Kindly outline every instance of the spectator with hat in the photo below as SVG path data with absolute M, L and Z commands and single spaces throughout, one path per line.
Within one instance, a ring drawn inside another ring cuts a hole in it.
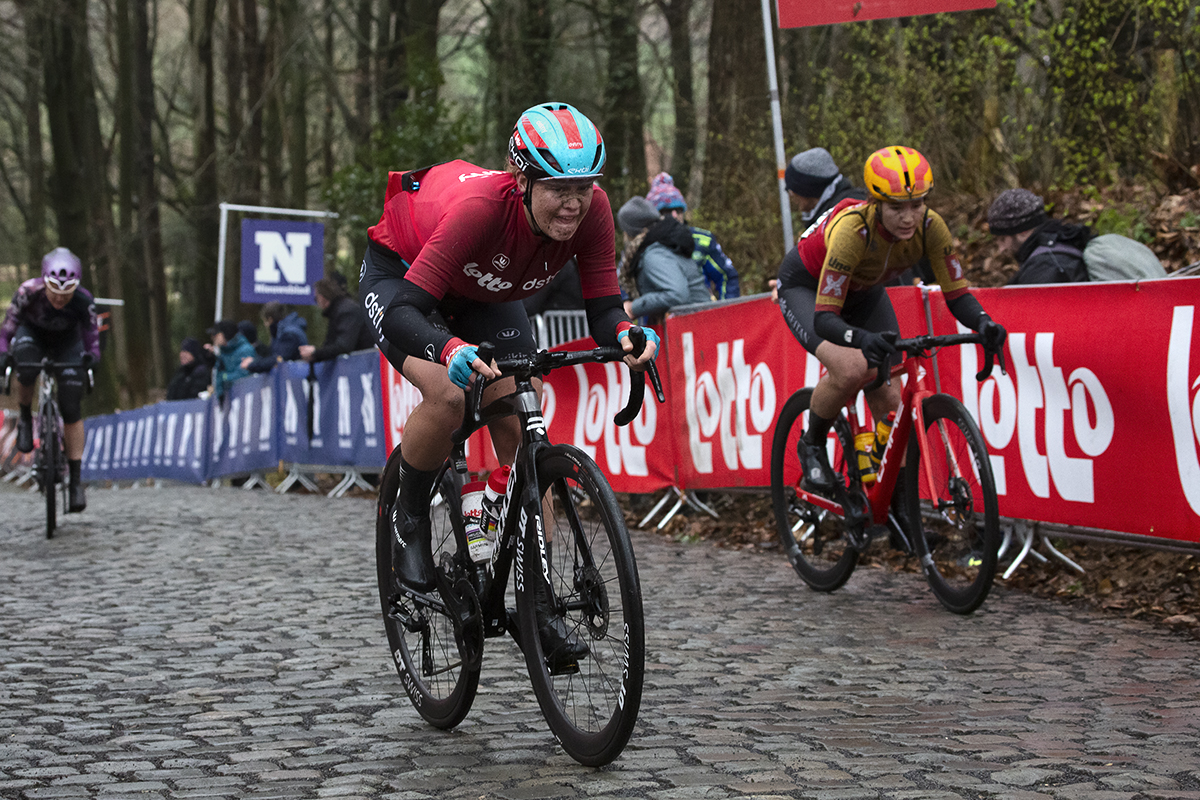
M 660 324 L 668 309 L 679 305 L 708 302 L 710 298 L 701 273 L 692 260 L 694 242 L 689 228 L 671 215 L 663 217 L 651 202 L 640 196 L 634 196 L 618 210 L 617 219 L 625 240 L 619 277 L 620 285 L 629 298 L 624 303 L 626 313 L 632 318 L 649 317 L 652 324 Z
M 216 395 L 219 400 L 223 399 L 229 384 L 251 373 L 240 365 L 244 359 L 257 357 L 254 348 L 239 330 L 237 324 L 232 320 L 221 320 L 207 330 L 212 339 L 211 345 L 207 347 L 215 357 L 212 386 Z
M 166 400 L 179 400 L 194 399 L 208 388 L 212 375 L 213 359 L 211 355 L 196 338 L 186 337 L 181 341 L 179 356 L 180 365 L 167 385 Z
M 1026 189 L 1018 188 L 1004 191 L 994 199 L 988 211 L 988 226 L 1003 251 L 1015 257 L 1019 266 L 1018 271 L 1009 281 L 1009 285 L 1022 285 L 1089 281 L 1088 269 L 1081 253 L 1093 236 L 1089 226 L 1048 218 L 1043 198 Z
M 262 306 L 261 317 L 271 335 L 271 342 L 267 353 L 256 358 L 244 358 L 240 365 L 252 373 L 261 373 L 269 371 L 277 362 L 300 360 L 300 347 L 308 344 L 306 329 L 307 321 L 294 311 L 289 312 L 285 305 L 277 301 L 271 301 Z
M 738 273 L 711 232 L 694 226 L 688 226 L 694 241 L 692 258 L 700 267 L 706 283 L 713 297 L 718 300 L 740 297 L 740 282 Z M 668 214 L 686 225 L 685 219 L 688 208 L 681 192 L 674 184 L 672 177 L 667 172 L 661 172 L 652 179 L 646 199 L 653 204 L 660 213 Z
M 866 200 L 868 196 L 865 190 L 854 186 L 841 174 L 830 153 L 825 148 L 815 147 L 796 154 L 785 168 L 785 184 L 790 197 L 801 214 L 801 220 L 807 225 L 847 198 Z

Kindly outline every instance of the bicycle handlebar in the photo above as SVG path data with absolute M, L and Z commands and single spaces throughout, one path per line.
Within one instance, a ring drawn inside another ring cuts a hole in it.
M 497 379 L 485 379 L 477 375 L 470 390 L 463 426 L 454 432 L 452 439 L 457 445 L 479 427 L 482 419 L 482 394 L 485 387 L 506 377 L 526 379 L 547 375 L 554 369 L 586 363 L 604 363 L 622 361 L 627 354 L 621 347 L 606 346 L 583 351 L 552 351 L 542 350 L 495 359 L 496 366 L 502 374 Z M 660 376 L 652 362 L 644 372 L 631 372 L 631 386 L 629 400 L 625 407 L 614 416 L 614 423 L 627 426 L 637 416 L 644 401 L 645 379 L 648 372 L 658 402 L 665 402 Z M 634 346 L 633 355 L 640 355 L 646 344 L 645 334 L 638 326 L 629 331 Z M 480 359 L 489 364 L 494 360 L 494 344 L 484 341 L 477 346 L 477 354 Z
M 45 356 L 40 362 L 17 362 L 9 358 L 3 374 L 0 378 L 0 390 L 6 395 L 10 395 L 12 377 L 14 372 L 21 368 L 36 368 L 43 373 L 69 368 L 83 368 L 87 375 L 87 388 L 89 392 L 94 388 L 94 375 L 92 369 L 94 361 L 90 354 L 85 353 L 81 362 L 56 362 Z
M 943 347 L 970 344 L 983 344 L 982 337 L 978 332 L 941 335 L 922 335 L 906 339 L 898 339 L 894 344 L 898 352 L 904 352 L 910 357 L 922 357 L 930 355 L 932 351 Z M 984 345 L 985 363 L 982 369 L 975 376 L 977 381 L 983 381 L 991 375 L 994 366 L 998 363 L 1002 374 L 1007 374 L 1002 351 L 989 349 Z M 876 389 L 886 381 L 890 381 L 892 356 L 888 355 L 878 367 L 876 377 L 863 391 L 867 392 Z

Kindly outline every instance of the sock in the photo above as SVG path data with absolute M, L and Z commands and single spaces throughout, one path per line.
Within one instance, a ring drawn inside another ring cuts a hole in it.
M 824 442 L 835 420 L 822 417 L 810 410 L 808 428 L 802 436 L 809 445 L 820 444 Z
M 400 460 L 399 483 L 401 489 L 398 500 L 399 504 L 408 515 L 414 517 L 420 517 L 427 516 L 429 511 L 429 501 L 438 470 L 431 471 L 419 470 L 407 463 L 402 454 Z
M 69 475 L 70 485 L 78 485 L 80 480 L 81 468 L 81 460 L 68 460 Z

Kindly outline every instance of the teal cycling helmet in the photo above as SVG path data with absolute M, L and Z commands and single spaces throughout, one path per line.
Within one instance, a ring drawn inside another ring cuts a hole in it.
M 510 137 L 508 156 L 515 166 L 532 181 L 550 179 L 595 178 L 601 177 L 606 158 L 606 153 L 602 137 L 594 124 L 574 107 L 565 103 L 543 103 L 530 108 L 521 114 Z

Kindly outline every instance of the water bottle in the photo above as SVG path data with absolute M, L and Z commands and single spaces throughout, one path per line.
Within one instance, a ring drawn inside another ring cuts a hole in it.
M 491 472 L 488 478 L 484 492 L 483 503 L 483 516 L 481 526 L 489 543 L 493 543 L 497 540 L 500 512 L 506 492 L 511 469 L 507 464 Z
M 886 418 L 877 424 L 874 436 L 874 444 L 872 450 L 872 459 L 874 460 L 876 467 L 880 464 L 893 426 L 895 421 L 895 412 L 889 412 Z
M 491 555 L 491 544 L 484 534 L 482 527 L 483 519 L 483 503 L 485 495 L 485 484 L 481 480 L 464 484 L 461 496 L 461 506 L 469 553 L 473 561 L 480 563 L 488 561 Z

